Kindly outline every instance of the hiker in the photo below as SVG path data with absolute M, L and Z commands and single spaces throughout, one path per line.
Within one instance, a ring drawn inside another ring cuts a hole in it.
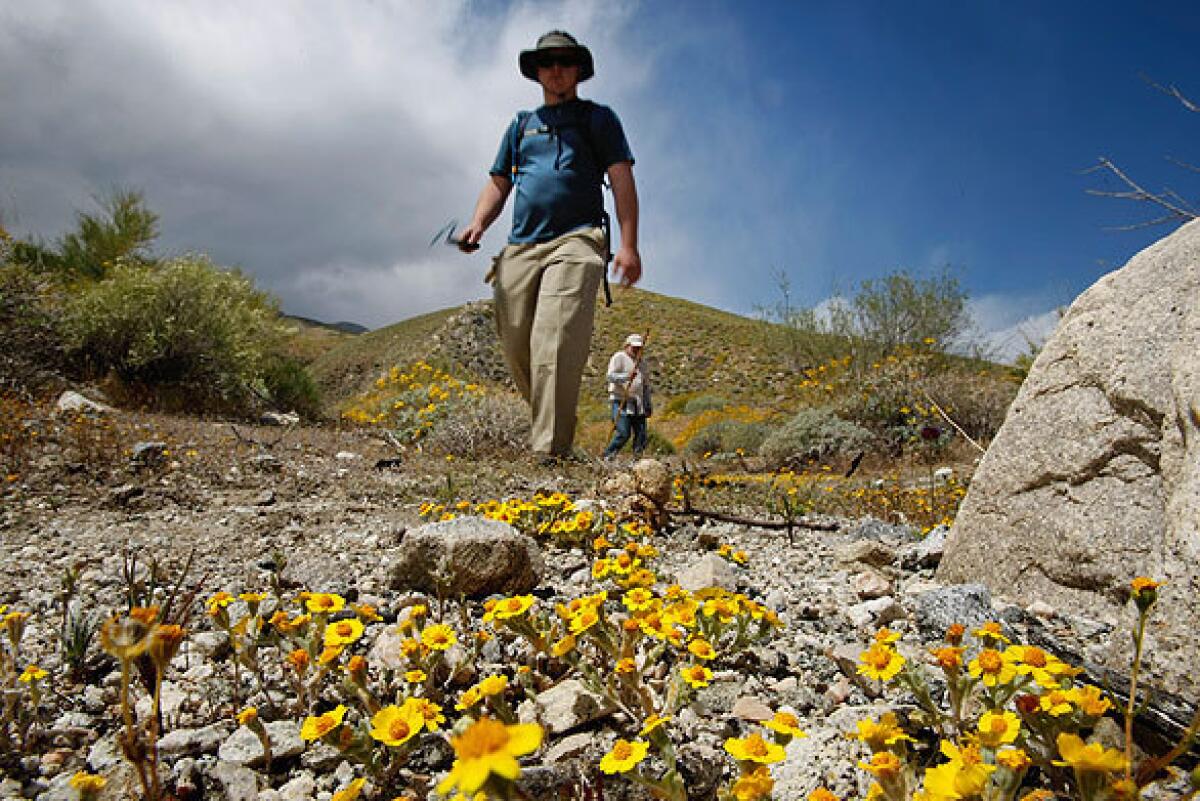
M 608 393 L 611 402 L 614 427 L 613 437 L 604 452 L 604 459 L 612 459 L 633 435 L 632 451 L 635 457 L 640 457 L 645 449 L 647 441 L 647 419 L 652 413 L 650 380 L 642 357 L 645 340 L 641 335 L 634 333 L 627 337 L 622 349 L 613 354 L 607 368 Z
M 571 455 L 576 423 L 576 406 L 592 334 L 596 294 L 604 278 L 610 247 L 601 186 L 606 173 L 613 196 L 621 236 L 612 271 L 625 287 L 638 282 L 642 269 L 638 246 L 638 200 L 632 169 L 634 161 L 619 119 L 608 107 L 577 97 L 577 84 L 594 76 L 592 54 L 568 33 L 555 30 L 540 36 L 534 49 L 521 51 L 518 62 L 521 74 L 541 85 L 544 104 L 531 112 L 520 112 L 505 132 L 470 222 L 461 235 L 458 246 L 468 252 L 475 249 L 488 226 L 498 217 L 511 191 L 515 189 L 512 229 L 487 278 L 493 283 L 497 328 L 507 364 L 519 391 L 531 406 L 531 449 L 548 462 Z

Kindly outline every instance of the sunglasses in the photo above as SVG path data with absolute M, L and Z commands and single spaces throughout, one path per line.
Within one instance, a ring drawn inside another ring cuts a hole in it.
M 564 67 L 580 66 L 581 63 L 579 57 L 571 54 L 546 54 L 538 57 L 536 63 L 539 68 L 550 68 L 555 66 Z

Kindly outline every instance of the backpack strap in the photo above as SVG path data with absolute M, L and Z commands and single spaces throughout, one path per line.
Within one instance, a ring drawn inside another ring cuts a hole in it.
M 511 166 L 511 173 L 510 180 L 515 184 L 519 169 L 520 147 L 525 133 L 525 129 L 532 114 L 530 111 L 519 111 L 516 118 L 516 130 L 511 141 L 511 152 L 510 156 Z

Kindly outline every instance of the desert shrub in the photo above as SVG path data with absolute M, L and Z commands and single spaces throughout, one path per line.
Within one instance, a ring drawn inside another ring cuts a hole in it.
M 654 456 L 672 455 L 676 453 L 676 448 L 670 440 L 652 426 L 648 425 L 647 432 L 647 439 L 646 454 Z
M 722 420 L 708 425 L 689 440 L 684 449 L 687 454 L 694 456 L 700 456 L 706 453 L 734 453 L 740 451 L 746 454 L 756 453 L 763 443 L 770 430 L 768 425 L 761 421 Z
M 276 303 L 239 272 L 220 269 L 202 256 L 185 256 L 154 267 L 118 263 L 104 280 L 81 284 L 67 302 L 65 322 L 68 358 L 87 375 L 113 374 L 129 384 L 168 387 L 190 397 L 195 404 L 229 406 L 246 402 L 280 336 Z
M 994 375 L 963 371 L 945 371 L 927 376 L 922 383 L 923 394 L 937 403 L 969 436 L 978 441 L 990 440 L 995 435 L 1003 421 L 1019 387 L 1018 380 L 1000 380 Z
M 730 402 L 725 398 L 717 395 L 704 394 L 687 399 L 686 403 L 683 405 L 682 412 L 689 415 L 698 414 L 702 412 L 713 410 L 720 410 L 730 405 Z
M 273 353 L 264 360 L 262 380 L 272 405 L 282 410 L 293 411 L 309 420 L 322 418 L 322 405 L 320 392 L 314 380 L 303 363 L 294 357 Z
M 120 263 L 152 264 L 154 260 L 149 250 L 158 234 L 158 216 L 148 208 L 141 193 L 133 190 L 118 190 L 99 201 L 100 213 L 78 212 L 75 229 L 61 237 L 54 245 L 31 242 L 16 242 L 13 246 L 13 258 L 31 268 L 69 278 L 102 279 Z
M 461 402 L 450 405 L 447 411 L 422 438 L 423 447 L 432 452 L 452 455 L 465 458 L 476 458 L 520 452 L 528 448 L 530 425 L 527 407 L 519 397 L 512 393 L 492 393 L 466 396 Z
M 18 387 L 32 387 L 40 383 L 40 377 L 61 370 L 63 360 L 61 311 L 55 287 L 26 267 L 15 264 L 0 264 L 0 330 L 4 330 L 4 346 L 0 351 L 0 383 Z
M 803 410 L 770 432 L 762 443 L 759 453 L 773 463 L 782 465 L 797 459 L 818 459 L 839 455 L 848 455 L 865 447 L 872 440 L 872 434 L 863 427 L 839 417 L 832 411 L 826 408 L 812 408 Z

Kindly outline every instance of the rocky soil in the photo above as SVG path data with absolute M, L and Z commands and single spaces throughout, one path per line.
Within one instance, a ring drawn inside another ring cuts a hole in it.
M 357 432 L 318 428 L 254 426 L 110 412 L 120 453 L 101 466 L 79 461 L 65 442 L 44 442 L 26 472 L 5 486 L 0 515 L 0 605 L 33 612 L 21 657 L 62 676 L 56 640 L 61 580 L 70 569 L 80 571 L 75 603 L 98 618 L 123 607 L 128 581 L 122 576 L 132 556 L 143 566 L 155 561 L 172 578 L 191 560 L 186 584 L 200 584 L 200 600 L 218 591 L 265 590 L 276 572 L 293 588 L 336 593 L 377 607 L 384 620 L 368 627 L 364 642 L 382 648 L 412 594 L 390 588 L 390 573 L 407 532 L 422 524 L 416 509 L 422 501 L 528 497 L 536 490 L 562 490 L 573 498 L 608 503 L 601 487 L 626 465 L 570 464 L 551 470 L 520 459 L 473 464 L 394 453 L 385 443 Z M 903 706 L 903 699 L 885 697 L 855 673 L 856 658 L 882 624 L 902 633 L 901 651 L 918 660 L 949 624 L 1002 620 L 1015 637 L 1083 658 L 1112 634 L 1112 621 L 1062 616 L 1043 604 L 1026 609 L 995 604 L 980 585 L 939 586 L 932 580 L 945 532 L 918 539 L 914 531 L 869 520 L 832 520 L 830 530 L 801 528 L 789 539 L 781 530 L 677 519 L 655 540 L 663 555 L 658 571 L 676 580 L 727 585 L 775 609 L 786 624 L 775 640 L 716 672 L 715 681 L 678 717 L 692 797 L 705 799 L 733 763 L 720 749 L 724 738 L 738 733 L 765 708 L 794 710 L 810 737 L 792 742 L 785 762 L 775 767 L 777 799 L 804 798 L 818 783 L 850 795 L 866 790 L 859 745 L 842 737 L 860 718 Z M 297 720 L 279 720 L 272 774 L 257 765 L 256 740 L 233 721 L 220 635 L 210 633 L 201 610 L 164 693 L 169 733 L 161 748 L 167 785 L 178 798 L 325 800 L 357 774 L 334 750 L 299 741 Z M 45 735 L 29 753 L 7 755 L 0 797 L 74 798 L 66 782 L 77 769 L 110 776 L 104 797 L 125 797 L 132 778 L 115 745 L 116 664 L 94 652 L 84 683 L 53 682 L 42 709 Z M 525 781 L 532 798 L 575 781 L 580 767 L 593 766 L 622 729 L 620 716 L 577 716 L 574 698 L 560 708 L 539 704 L 542 722 L 556 733 L 529 762 Z M 594 591 L 584 552 L 544 548 L 545 575 L 535 594 L 548 604 Z M 727 543 L 748 553 L 748 564 L 739 568 L 714 555 L 717 545 Z M 499 646 L 486 650 L 477 675 L 505 666 L 508 656 Z M 436 749 L 422 757 L 430 774 L 448 768 L 450 755 Z M 639 797 L 609 778 L 604 798 Z M 372 798 L 391 798 L 397 788 L 367 787 Z

